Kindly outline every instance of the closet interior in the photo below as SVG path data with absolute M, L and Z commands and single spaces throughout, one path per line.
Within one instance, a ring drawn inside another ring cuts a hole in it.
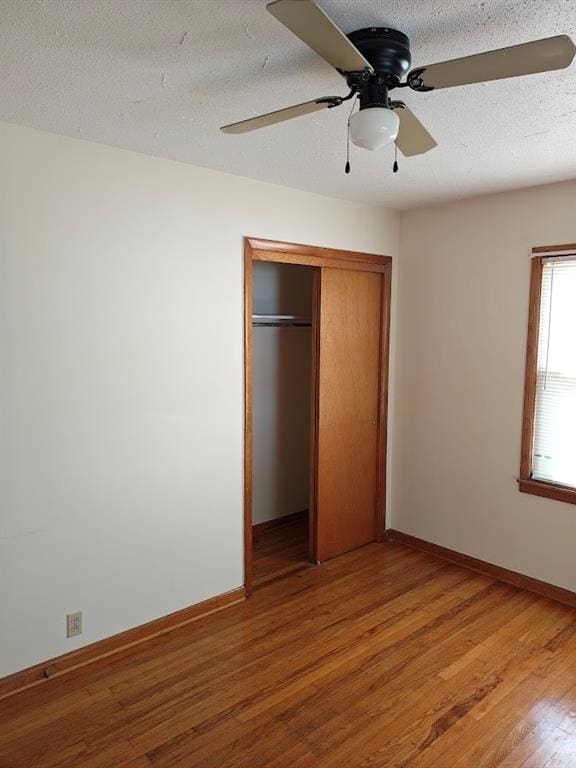
M 252 490 L 253 579 L 255 585 L 262 584 L 310 564 L 309 520 L 308 515 L 311 475 L 311 406 L 312 392 L 314 267 L 262 261 L 252 264 L 252 319 L 253 479 Z

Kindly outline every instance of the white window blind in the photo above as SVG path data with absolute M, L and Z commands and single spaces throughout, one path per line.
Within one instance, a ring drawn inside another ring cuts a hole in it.
M 534 479 L 572 487 L 576 487 L 576 256 L 543 260 L 538 351 L 532 474 Z

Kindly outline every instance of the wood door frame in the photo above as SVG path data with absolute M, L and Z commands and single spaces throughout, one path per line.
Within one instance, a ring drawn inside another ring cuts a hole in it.
M 253 342 L 252 325 L 253 303 L 253 264 L 256 260 L 316 267 L 326 267 L 382 273 L 382 319 L 380 349 L 379 376 L 380 393 L 378 419 L 378 473 L 375 541 L 385 540 L 387 434 L 389 354 L 390 342 L 390 314 L 392 257 L 386 256 L 249 237 L 244 237 L 244 583 L 247 597 L 252 593 L 252 548 L 253 442 Z M 314 467 L 316 455 L 317 411 L 315 405 L 315 397 L 312 397 L 311 462 Z M 315 338 L 313 366 L 313 378 L 315 383 L 319 350 L 317 329 L 313 328 Z M 319 281 L 315 279 L 313 315 L 317 315 Z M 312 557 L 313 539 L 316 534 L 314 515 L 311 513 L 310 540 Z M 315 491 L 312 483 L 311 490 L 312 499 Z

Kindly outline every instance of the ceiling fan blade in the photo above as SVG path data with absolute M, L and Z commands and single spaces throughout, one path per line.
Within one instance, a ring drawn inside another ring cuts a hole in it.
M 408 157 L 425 153 L 436 147 L 437 143 L 411 110 L 406 107 L 393 109 L 399 117 L 400 123 L 399 132 L 396 140 L 396 144 L 404 156 Z
M 325 97 L 278 110 L 231 124 L 221 127 L 221 132 L 232 134 L 240 134 L 253 131 L 258 129 L 324 109 L 339 106 L 342 102 L 342 97 Z
M 279 21 L 336 69 L 344 72 L 363 71 L 367 69 L 372 71 L 372 67 L 368 61 L 322 9 L 311 0 L 277 0 L 267 5 L 267 10 Z
M 570 65 L 576 52 L 576 47 L 568 35 L 562 35 L 439 63 L 413 70 L 408 76 L 408 82 L 414 90 L 438 89 L 501 79 L 566 68 Z

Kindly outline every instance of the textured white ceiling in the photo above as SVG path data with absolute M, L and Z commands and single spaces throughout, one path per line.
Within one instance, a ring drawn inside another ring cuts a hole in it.
M 392 175 L 393 147 L 374 153 L 352 147 L 352 174 L 344 175 L 347 105 L 242 136 L 221 135 L 219 125 L 317 97 L 347 93 L 343 79 L 264 10 L 266 0 L 0 0 L 0 119 L 333 196 L 401 208 L 479 193 L 576 177 L 576 65 L 564 71 L 430 93 L 398 92 L 434 135 L 440 146 L 425 156 L 400 160 L 400 174 Z M 321 0 L 321 4 L 345 32 L 372 25 L 396 27 L 412 38 L 413 67 L 561 33 L 576 37 L 576 0 Z

